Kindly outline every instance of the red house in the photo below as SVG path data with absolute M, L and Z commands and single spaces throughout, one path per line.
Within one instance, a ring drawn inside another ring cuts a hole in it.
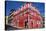
M 10 25 L 14 27 L 20 28 L 24 29 L 22 28 L 41 28 L 43 26 L 42 22 L 43 20 L 41 16 L 39 11 L 34 7 L 30 4 L 32 3 L 26 3 L 26 4 L 17 10 L 13 12 L 10 16 L 12 15 L 11 19 L 12 18 Z

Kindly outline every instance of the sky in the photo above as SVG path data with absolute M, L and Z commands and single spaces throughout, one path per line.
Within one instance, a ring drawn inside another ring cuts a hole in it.
M 19 10 L 17 9 L 21 8 L 21 6 L 25 4 L 25 2 L 21 2 L 15 1 L 5 1 L 5 8 L 6 16 L 9 16 L 10 10 L 12 9 Z M 36 2 L 31 2 L 32 4 L 32 6 L 36 7 L 38 9 L 42 16 L 45 16 L 45 9 L 44 5 L 45 7 L 44 3 Z

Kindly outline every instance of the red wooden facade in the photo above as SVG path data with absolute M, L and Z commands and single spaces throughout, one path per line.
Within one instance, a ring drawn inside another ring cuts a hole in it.
M 25 28 L 25 21 L 28 21 L 26 26 L 29 28 L 37 28 L 42 27 L 42 20 L 43 22 L 41 15 L 40 17 L 40 12 L 32 6 L 31 7 L 31 2 L 30 4 L 28 3 L 26 4 L 20 9 L 15 12 L 15 11 L 11 14 L 13 14 L 12 19 L 14 20 L 12 20 L 10 25 L 14 27 L 21 28 Z

